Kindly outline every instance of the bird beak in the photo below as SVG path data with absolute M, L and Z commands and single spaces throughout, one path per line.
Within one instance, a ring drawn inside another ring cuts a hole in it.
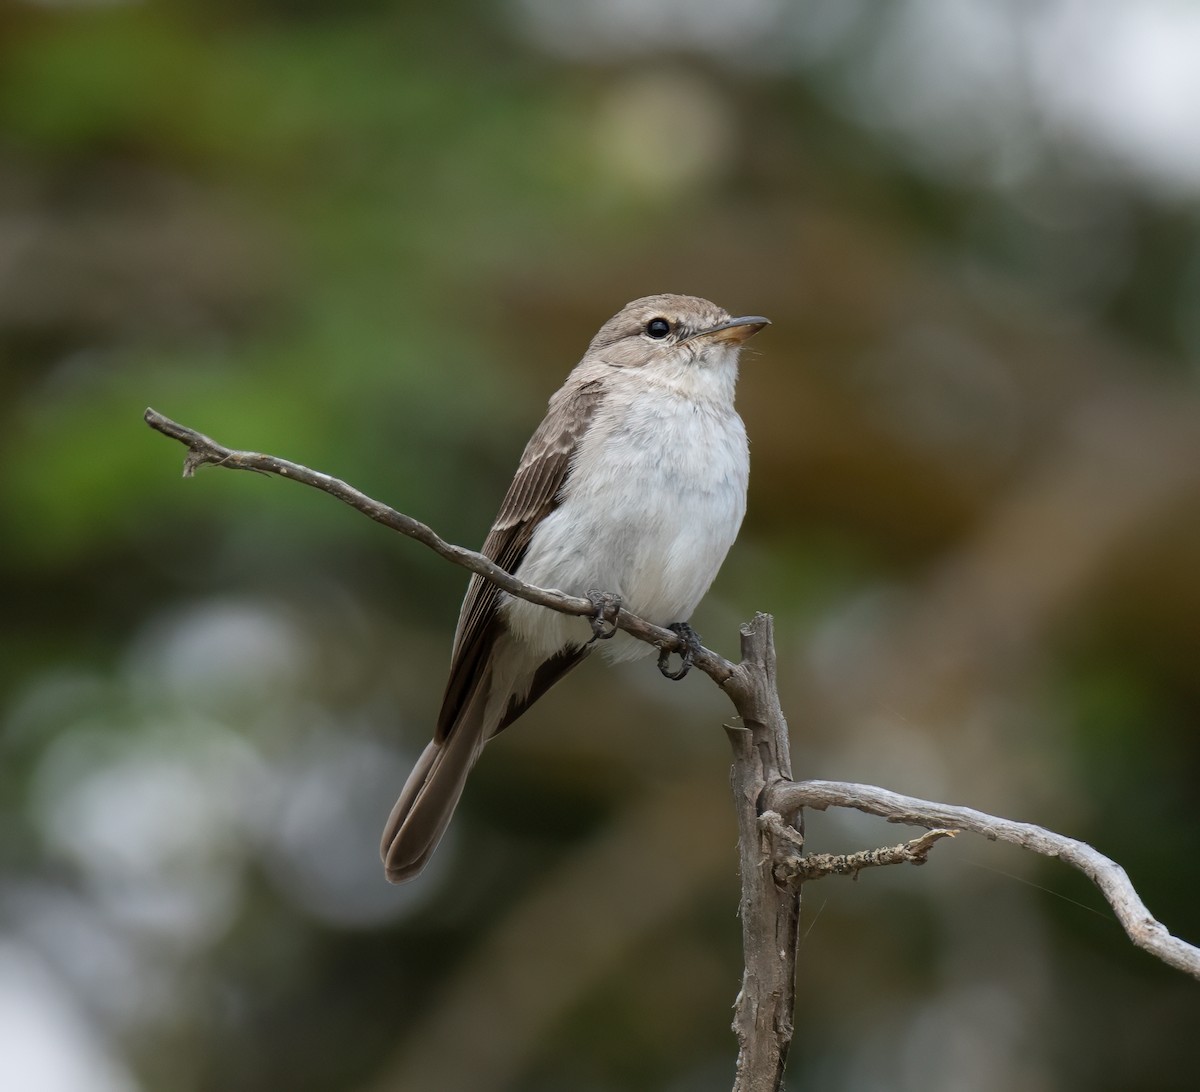
M 742 343 L 764 327 L 770 324 L 770 320 L 760 316 L 745 316 L 732 319 L 707 330 L 700 331 L 687 340 L 691 340 L 695 338 L 711 338 L 715 340 L 725 342 Z

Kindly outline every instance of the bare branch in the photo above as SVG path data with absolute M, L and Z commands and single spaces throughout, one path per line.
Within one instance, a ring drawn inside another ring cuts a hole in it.
M 342 480 L 276 456 L 227 448 L 201 433 L 170 419 L 149 407 L 143 415 L 148 426 L 182 443 L 188 448 L 182 476 L 191 477 L 200 466 L 213 465 L 235 470 L 253 471 L 292 480 L 327 493 L 379 523 L 425 545 L 445 559 L 482 576 L 513 596 L 568 614 L 591 617 L 596 609 L 589 599 L 570 595 L 558 590 L 540 588 L 520 580 L 483 555 L 446 542 L 427 525 L 372 498 Z M 651 624 L 622 608 L 616 616 L 615 625 L 641 641 L 679 653 L 685 644 L 673 631 Z M 701 648 L 693 654 L 692 664 L 710 676 L 718 685 L 724 686 L 735 672 L 735 666 L 711 650 Z
M 741 988 L 736 1000 L 733 1028 L 739 1043 L 734 1092 L 777 1092 L 781 1087 L 792 1036 L 795 1001 L 795 975 L 801 894 L 800 885 L 779 884 L 773 871 L 779 845 L 772 831 L 760 827 L 759 814 L 765 792 L 774 784 L 789 783 L 792 776 L 787 725 L 778 698 L 772 617 L 761 613 L 742 628 L 742 660 L 726 688 L 745 727 L 726 727 L 734 755 L 731 779 L 739 830 L 739 862 L 742 888 L 739 915 L 741 919 L 745 965 Z M 802 844 L 802 832 L 788 827 L 788 845 Z
M 902 864 L 923 865 L 933 846 L 938 840 L 955 837 L 958 831 L 947 829 L 933 829 L 914 839 L 897 845 L 843 854 L 818 853 L 802 856 L 803 840 L 794 827 L 788 824 L 778 812 L 767 811 L 759 819 L 759 828 L 772 834 L 777 857 L 774 868 L 776 880 L 781 883 L 790 884 L 819 879 L 832 874 L 856 876 L 862 869 Z M 797 852 L 787 852 L 786 846 L 793 847 Z
M 1012 821 L 964 807 L 928 801 L 861 784 L 814 780 L 776 784 L 767 791 L 765 805 L 788 816 L 805 807 L 823 810 L 829 807 L 853 808 L 895 822 L 930 828 L 952 828 L 976 833 L 993 840 L 1009 842 L 1042 855 L 1059 858 L 1084 873 L 1104 895 L 1131 941 L 1169 965 L 1200 979 L 1200 949 L 1172 935 L 1145 907 L 1122 867 L 1087 844 L 1035 825 Z
M 735 665 L 707 649 L 693 650 L 692 661 L 728 693 L 746 728 L 729 730 L 735 758 L 732 774 L 739 815 L 743 898 L 740 906 L 747 962 L 733 1024 L 740 1043 L 735 1092 L 774 1092 L 780 1087 L 792 1032 L 795 989 L 795 954 L 799 914 L 799 889 L 785 890 L 774 883 L 768 834 L 757 832 L 757 805 L 765 787 L 791 777 L 787 727 L 777 695 L 772 618 L 762 613 L 742 629 L 742 663 Z M 188 449 L 183 472 L 187 478 L 204 464 L 253 471 L 293 480 L 325 492 L 386 527 L 422 543 L 446 559 L 480 575 L 514 596 L 569 614 L 591 616 L 596 610 L 590 600 L 528 585 L 478 553 L 447 543 L 428 526 L 370 497 L 341 480 L 275 456 L 231 449 L 148 408 L 143 416 L 150 427 L 184 444 Z M 673 632 L 651 624 L 621 608 L 614 621 L 617 627 L 655 646 L 681 652 L 685 643 Z
M 796 951 L 801 889 L 805 880 L 832 873 L 857 873 L 860 869 L 899 863 L 923 864 L 934 842 L 964 829 L 1062 859 L 1085 873 L 1103 892 L 1132 941 L 1170 965 L 1200 979 L 1200 950 L 1172 936 L 1144 907 L 1122 868 L 1084 843 L 1029 824 L 1012 822 L 970 809 L 915 799 L 872 786 L 826 781 L 792 782 L 787 725 L 777 695 L 772 618 L 762 613 L 742 628 L 741 662 L 735 665 L 707 649 L 693 650 L 693 662 L 726 691 L 744 724 L 728 730 L 735 757 L 731 777 L 738 817 L 745 972 L 735 1008 L 734 1029 L 740 1042 L 734 1092 L 778 1092 L 793 1032 Z M 205 464 L 252 471 L 293 480 L 326 492 L 380 524 L 418 541 L 446 559 L 491 581 L 510 595 L 568 614 L 594 617 L 597 607 L 588 599 L 527 584 L 482 555 L 446 542 L 426 525 L 370 497 L 341 480 L 274 456 L 229 448 L 148 408 L 144 417 L 150 427 L 186 445 L 185 478 Z M 931 828 L 929 833 L 901 845 L 851 854 L 799 856 L 803 847 L 802 808 L 850 807 L 898 822 Z M 614 624 L 638 639 L 669 651 L 682 651 L 685 643 L 678 635 L 620 609 Z

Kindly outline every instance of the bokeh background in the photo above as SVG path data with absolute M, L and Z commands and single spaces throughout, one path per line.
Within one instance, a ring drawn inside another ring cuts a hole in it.
M 1040 823 L 1090 841 L 1125 865 L 1154 913 L 1186 939 L 1200 937 L 1200 6 L 1175 1 L 511 0 L 507 3 L 278 0 L 25 1 L 0 7 L 0 537 L 0 1085 L 29 1092 L 339 1090 L 721 1090 L 731 1083 L 740 944 L 724 698 L 703 676 L 669 684 L 646 662 L 615 670 L 590 661 L 484 755 L 449 837 L 417 883 L 389 888 L 376 857 L 379 829 L 439 703 L 464 574 L 319 494 L 275 480 L 214 470 L 180 481 L 181 450 L 140 423 L 148 404 L 231 445 L 271 451 L 339 475 L 467 545 L 479 544 L 542 407 L 601 322 L 629 299 L 657 290 L 693 293 L 775 320 L 746 353 L 739 399 L 754 448 L 750 511 L 738 545 L 695 621 L 709 646 L 735 656 L 739 621 L 773 611 L 797 774 L 872 782 Z M 787 1087 L 800 1090 L 1195 1089 L 1198 986 L 1131 947 L 1088 882 L 1058 864 L 966 837 L 938 847 L 928 867 L 825 880 L 805 893 L 798 1030 Z M 810 848 L 836 852 L 897 841 L 905 832 L 858 816 L 811 815 Z

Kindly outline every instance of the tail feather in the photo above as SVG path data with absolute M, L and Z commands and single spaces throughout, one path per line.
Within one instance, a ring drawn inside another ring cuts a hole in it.
M 391 883 L 399 883 L 411 878 L 421 871 L 441 840 L 463 791 L 467 777 L 489 736 L 485 716 L 484 688 L 480 686 L 446 739 L 429 743 L 412 771 L 387 821 L 381 844 L 381 854 L 387 878 Z
M 425 749 L 406 782 L 386 824 L 380 847 L 388 881 L 398 884 L 418 874 L 432 855 L 448 826 L 467 779 L 485 743 L 518 716 L 587 654 L 588 647 L 571 645 L 549 656 L 529 649 L 503 635 L 494 643 L 484 664 L 476 666 L 465 695 L 455 689 L 453 718 Z

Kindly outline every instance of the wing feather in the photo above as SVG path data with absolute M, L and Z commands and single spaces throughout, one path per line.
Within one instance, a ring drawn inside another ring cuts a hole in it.
M 537 525 L 559 505 L 577 446 L 604 397 L 603 381 L 594 378 L 575 386 L 567 385 L 553 397 L 546 417 L 527 444 L 517 471 L 480 552 L 509 572 L 514 572 L 522 560 Z M 434 739 L 445 740 L 474 688 L 480 681 L 502 622 L 498 612 L 502 592 L 493 584 L 474 574 L 471 579 L 458 622 L 449 676 Z M 548 662 L 554 670 L 540 672 L 528 699 L 511 707 L 504 725 L 516 718 L 532 701 L 583 658 L 582 650 L 575 654 L 560 655 Z

